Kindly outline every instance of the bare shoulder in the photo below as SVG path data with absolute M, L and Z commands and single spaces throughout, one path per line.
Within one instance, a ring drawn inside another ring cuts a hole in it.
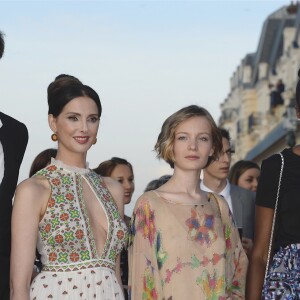
M 154 199 L 162 197 L 162 195 L 156 190 L 152 190 L 150 191 L 144 192 L 137 200 L 137 202 L 142 201 L 144 199 L 148 200 L 149 201 L 153 201 Z
M 150 208 L 151 208 L 156 205 L 154 204 L 159 202 L 158 199 L 161 198 L 161 195 L 157 192 L 155 190 L 151 190 L 151 191 L 144 192 L 140 197 L 138 197 L 137 201 L 136 201 L 134 210 L 136 211 L 138 209 L 147 207 Z
M 45 177 L 38 177 L 29 178 L 20 183 L 17 187 L 16 191 L 15 202 L 23 201 L 23 199 L 27 201 L 38 199 L 48 199 L 50 195 L 51 191 L 51 189 L 48 181 Z
M 31 233 L 31 229 L 36 237 L 37 228 L 38 224 L 41 220 L 47 207 L 47 205 L 51 192 L 50 184 L 48 182 L 46 178 L 33 177 L 25 180 L 18 185 L 13 205 L 12 218 L 12 225 L 14 233 L 18 235 L 23 228 L 28 228 L 28 237 Z

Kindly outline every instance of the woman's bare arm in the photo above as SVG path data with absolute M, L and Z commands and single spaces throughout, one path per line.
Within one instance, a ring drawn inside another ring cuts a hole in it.
M 273 209 L 260 206 L 256 205 L 255 222 L 255 233 L 254 244 L 250 258 L 250 261 L 248 269 L 246 285 L 246 300 L 260 300 L 262 291 L 264 277 L 267 260 L 269 244 L 271 233 L 272 223 L 273 219 L 274 211 Z
M 11 260 L 10 274 L 11 296 L 11 300 L 25 300 L 29 299 L 29 291 L 35 256 L 36 245 L 39 221 L 46 208 L 47 202 L 50 195 L 50 189 L 43 180 L 32 178 L 24 181 L 17 188 L 13 207 L 12 218 L 12 237 Z

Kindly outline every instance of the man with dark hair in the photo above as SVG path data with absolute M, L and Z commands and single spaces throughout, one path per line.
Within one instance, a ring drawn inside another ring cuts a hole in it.
M 9 293 L 9 280 L 10 258 L 11 234 L 11 223 L 12 201 L 17 183 L 18 179 L 20 165 L 21 165 L 27 144 L 28 140 L 28 134 L 26 126 L 22 123 L 5 114 L 0 111 L 0 268 L 1 272 L 0 281 L 0 300 L 7 300 L 10 298 Z M 3 34 L 0 30 L 0 58 L 3 56 L 5 43 L 4 42 Z
M 230 143 L 230 134 L 225 128 L 219 128 L 222 138 L 223 148 L 218 159 L 214 161 L 207 167 L 203 171 L 203 179 L 201 182 L 201 189 L 208 192 L 214 192 L 224 197 L 228 204 L 232 213 L 237 226 L 242 229 L 242 244 L 248 256 L 253 245 L 254 227 L 255 201 L 255 195 L 252 191 L 244 189 L 229 183 L 228 178 L 232 155 L 234 152 Z

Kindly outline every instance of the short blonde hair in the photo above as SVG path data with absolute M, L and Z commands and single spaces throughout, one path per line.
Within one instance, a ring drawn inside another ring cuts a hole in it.
M 202 107 L 195 105 L 191 105 L 181 109 L 170 116 L 165 120 L 162 126 L 161 131 L 159 135 L 156 143 L 154 149 L 157 153 L 157 157 L 164 159 L 173 169 L 174 165 L 174 154 L 173 149 L 175 137 L 175 131 L 178 125 L 184 121 L 190 118 L 197 116 L 205 117 L 211 125 L 212 140 L 212 144 L 214 151 L 212 156 L 209 160 L 207 165 L 213 160 L 217 158 L 219 154 L 222 150 L 222 138 L 220 134 L 217 126 L 214 120 L 211 115 L 207 110 Z

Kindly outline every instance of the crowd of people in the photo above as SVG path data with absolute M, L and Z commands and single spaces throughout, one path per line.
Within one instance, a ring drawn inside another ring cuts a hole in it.
M 251 161 L 241 160 L 230 166 L 234 154 L 229 131 L 217 126 L 210 113 L 203 107 L 196 105 L 186 106 L 170 115 L 163 123 L 154 147 L 158 158 L 163 160 L 172 168 L 172 173 L 150 181 L 136 201 L 132 216 L 124 216 L 124 206 L 131 202 L 134 191 L 134 168 L 125 158 L 115 157 L 102 162 L 94 169 L 89 168 L 86 159 L 89 149 L 96 144 L 102 109 L 100 98 L 97 92 L 74 76 L 61 74 L 50 83 L 47 90 L 48 108 L 48 124 L 53 133 L 50 138 L 57 144 L 55 148 L 46 149 L 39 153 L 32 163 L 28 178 L 17 185 L 19 169 L 26 149 L 29 134 L 24 124 L 0 112 L 0 249 L 0 267 L 2 272 L 0 282 L 0 300 L 89 299 L 111 300 L 116 299 L 148 300 L 215 299 L 300 299 L 300 228 L 297 197 L 300 186 L 298 182 L 300 166 L 300 144 L 265 159 L 261 166 Z M 300 82 L 296 89 L 296 112 L 300 119 Z M 0 31 L 0 59 L 4 51 L 4 38 Z

